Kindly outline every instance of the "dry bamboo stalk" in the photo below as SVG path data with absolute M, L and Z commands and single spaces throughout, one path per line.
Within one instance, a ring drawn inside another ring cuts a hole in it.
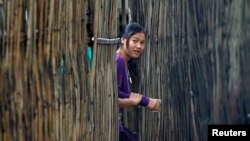
M 54 84 L 54 89 L 52 90 L 54 98 L 52 101 L 54 104 L 53 119 L 49 122 L 53 123 L 53 127 L 54 135 L 52 140 L 62 140 L 60 136 L 61 133 L 59 132 L 60 128 L 60 126 L 59 128 L 61 120 L 59 117 L 60 111 L 59 107 L 61 103 L 61 101 L 59 101 L 60 97 L 62 94 L 62 89 L 60 85 L 60 75 L 58 67 L 60 62 L 59 59 L 60 61 L 59 47 L 60 47 L 59 43 L 60 35 L 59 23 L 60 15 L 59 13 L 62 12 L 58 9 L 60 9 L 60 1 L 54 1 L 53 3 L 53 7 L 50 5 L 53 10 L 48 12 L 53 12 L 53 18 L 50 19 L 52 23 L 50 30 L 51 34 L 51 63 L 53 79 L 52 83 Z
M 36 129 L 36 133 L 34 133 L 34 136 L 35 140 L 41 141 L 46 139 L 47 138 L 46 133 L 46 126 L 44 127 L 47 116 L 46 109 L 47 108 L 43 106 L 45 102 L 43 101 L 47 101 L 47 97 L 43 95 L 42 94 L 41 90 L 41 85 L 39 77 L 39 72 L 38 70 L 39 66 L 37 53 L 39 49 L 36 43 L 37 38 L 37 32 L 36 34 L 37 29 L 39 29 L 37 26 L 37 17 L 37 11 L 38 5 L 37 1 L 31 1 L 30 8 L 30 19 L 32 16 L 32 24 L 30 25 L 32 30 L 32 37 L 30 37 L 32 41 L 31 48 L 32 46 L 32 58 L 29 58 L 29 60 L 33 60 L 32 63 L 33 76 L 35 79 L 35 89 L 34 93 L 36 93 L 36 99 L 38 99 L 33 101 L 37 101 L 37 106 L 35 107 L 37 110 L 37 117 L 35 118 L 34 129 Z M 43 130 L 43 129 L 45 129 L 45 134 Z M 40 32 L 39 30 L 37 31 Z
M 76 89 L 76 93 L 73 100 L 74 100 L 74 105 L 75 109 L 74 112 L 75 117 L 73 117 L 73 122 L 74 122 L 72 131 L 73 133 L 73 140 L 76 140 L 81 137 L 80 136 L 81 131 L 80 124 L 80 105 L 81 101 L 80 97 L 81 89 L 80 76 L 79 78 L 81 72 L 79 72 L 79 70 L 81 67 L 82 66 L 78 63 L 79 55 L 83 55 L 78 52 L 81 52 L 81 49 L 83 49 L 81 46 L 81 30 L 79 30 L 75 27 L 80 27 L 81 25 L 81 18 L 78 17 L 81 17 L 81 9 L 82 11 L 81 4 L 81 0 L 77 0 L 73 6 L 73 9 L 75 9 L 73 14 L 74 20 L 76 24 L 73 28 L 74 40 L 76 42 L 75 44 L 75 48 L 74 55 L 75 53 L 74 62 L 75 60 L 74 65 L 75 67 L 74 72 L 75 84 L 77 85 Z
M 34 62 L 33 67 L 34 65 L 33 69 L 36 80 L 37 90 L 38 107 L 37 106 L 38 112 L 38 116 L 41 116 L 43 102 L 42 102 L 45 96 L 46 91 L 47 91 L 44 87 L 39 78 L 39 72 L 41 76 L 42 75 L 46 75 L 42 72 L 44 72 L 44 70 L 42 66 L 44 62 L 43 61 L 43 41 L 42 41 L 44 34 L 45 34 L 43 30 L 44 28 L 43 22 L 44 18 L 43 11 L 44 13 L 44 3 L 40 1 L 41 2 L 35 3 L 37 4 L 36 7 L 40 9 L 38 16 L 37 20 L 38 28 L 37 26 L 38 32 L 38 43 L 37 45 L 38 55 L 35 60 L 35 64 Z M 46 122 L 44 123 L 45 127 L 44 126 L 45 132 L 42 136 L 44 140 L 49 140 L 46 133 L 47 128 L 46 127 Z M 38 119 L 38 121 L 42 120 L 43 119 Z M 39 139 L 41 138 L 40 136 Z M 35 17 L 36 19 L 36 16 Z M 38 127 L 39 129 L 39 126 Z
M 66 37 L 65 44 L 66 52 L 65 52 L 67 60 L 65 61 L 66 63 L 66 71 L 68 71 L 66 76 L 65 79 L 65 80 L 68 84 L 69 85 L 65 88 L 64 101 L 62 107 L 64 110 L 64 112 L 62 114 L 62 126 L 61 131 L 63 135 L 62 138 L 63 136 L 62 140 L 69 140 L 69 135 L 68 137 L 70 123 L 69 120 L 69 111 L 71 99 L 69 98 L 71 98 L 72 82 L 71 76 L 72 78 L 71 62 L 70 62 L 72 58 L 71 53 L 71 47 L 70 42 L 71 44 L 72 39 L 70 35 L 71 29 L 71 19 L 70 6 L 71 6 L 69 1 L 68 0 L 65 4 L 65 28 L 66 26 L 65 37 Z
M 46 3 L 42 2 L 38 1 L 40 2 L 37 2 L 37 8 L 39 8 L 39 11 L 37 21 L 38 21 L 36 25 L 37 25 L 38 33 L 38 41 L 37 45 L 38 55 L 36 58 L 37 63 L 33 65 L 37 65 L 36 68 L 35 68 L 38 73 L 37 75 L 39 76 L 39 74 L 44 77 L 45 83 L 46 84 L 41 83 L 42 81 L 37 78 L 37 81 L 40 82 L 40 95 L 38 91 L 37 94 L 39 95 L 38 102 L 39 103 L 38 107 L 38 111 L 45 113 L 44 114 L 42 117 L 41 115 L 42 119 L 43 127 L 44 131 L 42 135 L 42 140 L 46 140 L 50 141 L 51 140 L 51 136 L 49 136 L 53 134 L 51 127 L 53 122 L 52 123 L 52 119 L 51 108 L 52 110 L 51 104 L 52 106 L 51 92 L 48 86 L 47 88 L 47 85 L 51 83 L 50 82 L 48 78 L 46 73 L 44 73 L 45 69 L 42 67 L 41 66 L 45 63 L 44 60 L 45 60 L 44 57 L 43 52 L 45 44 L 44 45 L 43 40 L 45 36 L 45 25 L 44 21 L 46 21 L 45 18 L 45 9 Z
M 64 21 L 65 15 L 65 2 L 63 1 L 57 1 L 58 9 L 57 15 L 58 17 L 58 24 L 54 26 L 59 29 L 58 34 L 56 38 L 57 38 L 57 45 L 55 46 L 54 53 L 54 61 L 57 61 L 57 63 L 60 63 L 60 72 L 61 70 L 63 71 L 61 75 L 61 72 L 54 76 L 55 90 L 54 88 L 55 96 L 55 102 L 54 100 L 55 105 L 54 110 L 55 108 L 55 113 L 53 121 L 54 121 L 54 125 L 53 129 L 55 130 L 55 134 L 54 139 L 59 140 L 63 140 L 64 138 L 59 134 L 63 134 L 64 135 L 61 131 L 63 123 L 62 114 L 64 113 L 63 110 L 62 106 L 63 102 L 63 95 L 65 94 L 63 86 L 64 82 L 64 78 L 65 64 L 64 66 L 65 57 L 63 57 L 63 55 L 65 48 L 64 43 L 65 39 L 63 35 L 64 35 L 64 25 L 65 19 Z M 56 55 L 59 54 L 58 58 L 55 58 L 55 54 Z M 54 66 L 54 70 L 59 69 Z M 58 50 L 58 52 L 55 51 Z M 61 83 L 61 88 L 60 86 Z
M 5 61 L 11 62 L 13 61 L 9 59 L 11 59 L 12 46 L 10 46 L 10 36 L 11 36 L 10 32 L 11 20 L 10 21 L 11 15 L 10 17 L 11 13 L 10 11 L 13 9 L 10 9 L 11 3 L 10 5 L 10 1 L 7 1 L 5 5 L 6 11 L 6 22 L 5 27 L 6 25 L 5 30 L 6 28 L 6 33 L 10 33 L 8 34 L 6 34 L 6 38 L 5 39 L 7 40 L 5 40 L 7 48 L 6 46 L 6 56 L 7 56 Z
M 4 10 L 4 5 L 2 4 L 0 4 L 0 29 L 2 33 L 1 32 L 0 39 L 0 43 L 1 47 L 0 52 L 1 50 L 0 56 L 0 58 L 1 56 L 0 61 L 2 61 L 2 59 L 4 56 L 6 48 L 5 44 L 5 40 L 6 36 L 4 33 L 5 27 L 5 21 L 4 23 L 5 19 L 4 16 L 4 12 L 3 8 Z
M 13 60 L 13 70 L 14 76 L 15 88 L 13 94 L 13 112 L 17 114 L 16 119 L 15 117 L 14 122 L 17 126 L 16 133 L 16 139 L 20 139 L 20 141 L 22 141 L 23 137 L 22 139 L 23 132 L 21 127 L 22 123 L 21 114 L 22 116 L 23 103 L 23 99 L 24 93 L 22 85 L 23 82 L 22 81 L 23 77 L 19 75 L 22 74 L 23 74 L 21 63 L 20 49 L 20 45 L 18 41 L 20 41 L 17 33 L 20 29 L 20 23 L 22 22 L 17 22 L 13 23 L 11 28 L 11 32 L 10 34 L 12 39 L 9 41 L 11 42 L 10 46 L 12 46 L 13 50 L 12 58 Z M 13 9 L 12 18 L 18 21 L 20 20 L 20 14 L 15 14 L 15 12 L 21 13 L 20 12 L 20 7 L 17 6 L 21 3 L 14 3 L 12 7 Z
M 68 61 L 72 61 L 72 62 L 68 62 L 70 65 L 68 66 L 71 71 L 70 70 L 70 75 L 69 80 L 71 84 L 70 83 L 70 87 L 68 95 L 69 95 L 68 100 L 69 102 L 67 115 L 69 124 L 68 125 L 67 130 L 68 128 L 68 133 L 71 133 L 69 136 L 68 134 L 68 139 L 66 140 L 72 140 L 72 132 L 71 126 L 72 128 L 72 113 L 70 113 L 74 110 L 69 110 L 73 108 L 72 105 L 72 96 L 74 93 L 74 80 L 73 63 L 74 62 L 73 57 L 73 51 L 74 45 L 72 44 L 73 42 L 73 13 L 73 8 L 72 1 L 68 1 L 69 3 L 67 5 L 67 18 L 68 26 L 67 24 L 69 31 L 68 29 L 67 39 L 68 37 L 67 43 L 69 44 L 66 44 L 68 48 L 69 58 L 69 60 Z M 67 63 L 67 60 L 66 62 Z

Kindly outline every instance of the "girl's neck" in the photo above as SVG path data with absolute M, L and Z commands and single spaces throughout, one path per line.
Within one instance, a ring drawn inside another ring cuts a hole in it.
M 124 59 L 126 63 L 128 62 L 130 58 L 125 51 L 126 50 L 124 50 L 120 47 L 119 49 L 118 47 L 117 53 Z

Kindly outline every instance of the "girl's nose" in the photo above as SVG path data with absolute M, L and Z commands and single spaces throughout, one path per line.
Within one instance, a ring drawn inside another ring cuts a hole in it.
M 138 42 L 136 46 L 138 47 L 136 48 L 142 48 L 143 44 L 142 46 L 142 43 Z

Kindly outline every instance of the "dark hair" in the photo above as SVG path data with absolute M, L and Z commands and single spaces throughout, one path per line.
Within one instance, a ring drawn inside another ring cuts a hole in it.
M 130 39 L 130 37 L 137 33 L 141 33 L 141 32 L 145 34 L 145 30 L 144 29 L 140 24 L 136 23 L 129 23 L 125 28 L 124 32 L 123 37 L 127 39 Z

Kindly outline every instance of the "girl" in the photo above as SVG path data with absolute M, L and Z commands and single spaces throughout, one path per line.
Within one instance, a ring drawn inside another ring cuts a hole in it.
M 138 93 L 131 92 L 130 87 L 131 80 L 127 65 L 129 60 L 131 59 L 135 59 L 139 58 L 144 49 L 145 45 L 145 32 L 143 27 L 137 23 L 129 23 L 125 28 L 124 33 L 121 39 L 121 44 L 117 51 L 116 55 L 117 69 L 118 94 L 118 98 L 120 122 L 119 128 L 120 132 L 120 141 L 137 141 L 137 137 L 128 131 L 124 126 L 122 120 L 122 116 L 123 108 L 126 107 L 141 105 L 148 108 L 149 110 L 158 111 L 159 111 L 160 104 L 160 100 L 144 96 Z

